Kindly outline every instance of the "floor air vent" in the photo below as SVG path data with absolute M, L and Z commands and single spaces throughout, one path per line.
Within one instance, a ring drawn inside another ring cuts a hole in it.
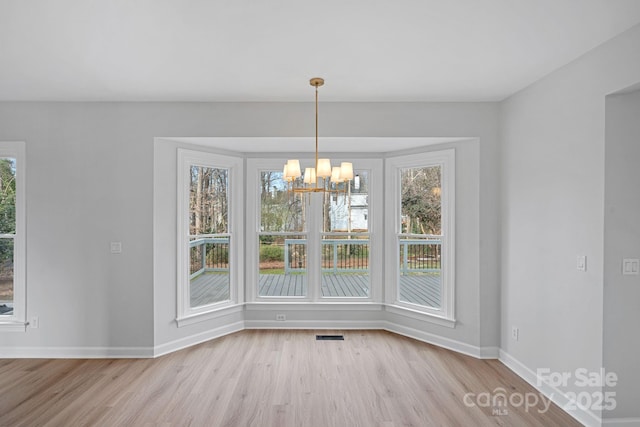
M 316 335 L 316 340 L 344 340 L 344 336 L 342 335 Z

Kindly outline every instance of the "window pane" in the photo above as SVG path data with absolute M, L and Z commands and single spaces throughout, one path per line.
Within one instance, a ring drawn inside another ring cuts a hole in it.
M 441 166 L 431 166 L 431 167 L 409 168 L 401 170 L 401 232 L 409 234 L 441 235 Z
M 325 236 L 322 241 L 322 297 L 368 297 L 370 286 L 369 263 L 369 236 L 350 236 Z
M 189 213 L 190 223 L 190 235 L 212 234 L 219 233 L 228 233 L 228 170 L 224 169 L 196 166 L 191 166 L 190 197 L 190 209 Z
M 369 231 L 368 211 L 369 207 L 369 172 L 364 170 L 358 170 L 352 181 L 348 184 L 344 183 L 339 185 L 336 193 L 327 194 L 324 199 L 323 220 L 323 230 L 326 232 L 365 232 Z
M 260 213 L 260 231 L 273 232 L 299 232 L 304 230 L 305 212 L 305 206 L 302 197 L 287 192 L 287 184 L 282 180 L 282 171 L 262 171 L 260 175 L 260 184 L 261 186 L 260 197 L 261 208 Z
M 418 239 L 399 239 L 399 248 L 400 275 L 399 282 L 399 298 L 402 301 L 441 309 L 442 284 L 441 267 L 441 239 L 437 237 Z
M 14 240 L 11 238 L 0 238 L 0 315 L 13 315 L 14 290 Z
M 198 307 L 230 299 L 229 240 L 229 236 L 211 236 L 215 234 L 228 233 L 229 229 L 228 212 L 228 169 L 192 165 L 190 169 L 191 174 L 190 185 L 190 209 L 189 213 L 190 223 L 189 251 L 190 255 L 190 307 Z
M 190 241 L 190 307 L 197 307 L 231 299 L 230 298 L 229 247 L 229 237 L 204 238 L 192 237 Z
M 424 238 L 399 239 L 399 248 L 400 276 L 399 281 L 399 300 L 405 302 L 436 308 L 441 308 L 442 289 L 441 270 L 441 166 L 436 166 L 401 169 L 401 234 L 425 235 Z
M 0 158 L 0 234 L 14 234 L 16 226 L 15 210 L 16 194 L 16 162 L 14 158 Z
M 301 235 L 259 235 L 260 260 L 259 271 L 259 295 L 281 297 L 306 296 L 307 292 L 307 243 L 305 237 Z

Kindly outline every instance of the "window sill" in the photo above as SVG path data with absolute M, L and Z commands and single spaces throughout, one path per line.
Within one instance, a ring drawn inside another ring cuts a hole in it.
M 456 320 L 442 316 L 398 305 L 389 304 L 385 306 L 385 311 L 395 314 L 415 319 L 454 329 L 456 325 Z
M 210 311 L 194 314 L 182 317 L 176 318 L 176 323 L 179 328 L 190 325 L 226 316 L 243 311 L 244 309 L 242 304 L 237 304 L 235 305 L 222 307 L 210 310 Z
M 284 301 L 280 300 L 271 302 L 263 301 L 246 303 L 246 309 L 251 311 L 258 310 L 301 310 L 319 311 L 328 310 L 337 311 L 341 310 L 352 311 L 379 311 L 383 309 L 381 304 L 368 301 L 359 302 L 353 301 L 319 301 L 315 302 L 311 301 Z
M 29 323 L 18 321 L 6 321 L 0 320 L 0 332 L 26 332 L 27 327 Z

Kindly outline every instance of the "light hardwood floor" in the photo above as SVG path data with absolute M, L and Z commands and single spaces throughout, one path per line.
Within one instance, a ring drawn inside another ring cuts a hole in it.
M 342 331 L 345 341 L 315 341 L 315 334 L 332 333 L 337 331 L 299 331 L 246 330 L 155 359 L 75 360 L 0 360 L 0 425 L 5 426 L 257 426 L 362 427 L 434 426 L 580 426 L 575 420 L 553 404 L 546 413 L 539 413 L 543 405 L 525 411 L 523 407 L 506 406 L 507 415 L 492 415 L 492 407 L 467 407 L 463 399 L 466 392 L 482 393 L 504 388 L 508 396 L 515 393 L 535 393 L 534 389 L 498 361 L 476 359 L 384 331 Z

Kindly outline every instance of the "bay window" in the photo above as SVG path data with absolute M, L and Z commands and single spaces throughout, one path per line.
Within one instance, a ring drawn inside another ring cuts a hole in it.
M 238 158 L 179 149 L 179 269 L 178 321 L 225 307 L 244 303 L 342 302 L 386 304 L 386 310 L 426 316 L 448 326 L 455 325 L 454 235 L 455 199 L 455 151 L 451 149 L 387 157 L 383 159 L 353 159 L 354 175 L 351 181 L 330 187 L 332 191 L 303 194 L 290 192 L 281 167 L 284 160 L 279 158 Z M 246 168 L 247 186 L 243 186 L 243 163 Z M 243 227 L 249 238 L 243 240 Z

